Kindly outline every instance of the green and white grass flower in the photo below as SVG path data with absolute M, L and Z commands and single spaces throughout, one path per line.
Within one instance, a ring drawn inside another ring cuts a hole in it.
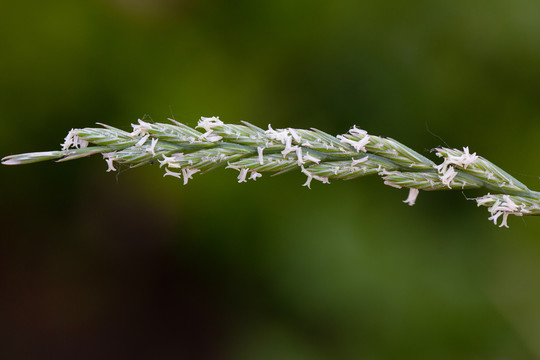
M 306 182 L 302 185 L 309 188 L 314 180 L 326 184 L 335 179 L 346 180 L 369 175 L 380 175 L 386 185 L 398 188 L 409 188 L 409 193 L 405 203 L 414 205 L 420 190 L 429 191 L 456 189 L 460 190 L 482 188 L 489 190 L 488 194 L 474 199 L 478 205 L 487 207 L 492 221 L 502 227 L 508 227 L 507 222 L 508 215 L 540 215 L 540 193 L 529 189 L 516 179 L 489 161 L 469 151 L 468 147 L 461 149 L 435 148 L 436 155 L 444 160 L 440 165 L 395 140 L 371 135 L 355 126 L 343 135 L 333 136 L 316 129 L 274 129 L 270 126 L 265 130 L 246 122 L 239 124 L 226 124 L 217 117 L 201 117 L 197 127 L 200 131 L 173 120 L 169 123 L 150 123 L 139 119 L 138 124 L 132 124 L 133 132 L 128 132 L 103 124 L 101 128 L 72 129 L 65 138 L 61 150 L 12 155 L 3 158 L 2 163 L 6 165 L 19 165 L 49 160 L 66 161 L 101 153 L 107 164 L 107 171 L 116 171 L 119 164 L 134 167 L 156 162 L 165 170 L 164 176 L 178 177 L 185 185 L 196 174 L 202 174 L 221 167 L 238 171 L 238 183 L 256 180 L 266 173 L 276 175 L 295 170 L 306 175 Z

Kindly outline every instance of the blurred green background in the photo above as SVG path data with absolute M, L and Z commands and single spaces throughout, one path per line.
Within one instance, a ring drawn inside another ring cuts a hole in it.
M 111 175 L 102 159 L 96 157 L 61 164 L 46 163 L 20 167 L 0 167 L 2 186 L 2 229 L 0 253 L 0 356 L 4 359 L 88 359 L 105 358 L 190 359 L 540 359 L 540 218 L 510 218 L 510 229 L 499 229 L 486 220 L 489 214 L 458 192 L 422 193 L 413 208 L 402 203 L 408 192 L 387 187 L 376 177 L 303 188 L 303 174 L 290 174 L 237 185 L 235 171 L 224 170 L 197 177 L 185 187 L 153 165 Z M 249 121 L 262 127 L 314 127 L 339 135 L 355 124 L 373 134 L 392 137 L 433 159 L 428 150 L 439 145 L 466 146 L 491 160 L 534 189 L 539 190 L 540 88 L 540 2 L 535 0 L 427 1 L 294 1 L 54 0 L 1 2 L 0 33 L 0 155 L 57 149 L 69 129 L 102 122 L 128 130 L 139 117 L 162 122 L 171 117 L 193 126 L 200 116 L 219 116 L 225 122 Z

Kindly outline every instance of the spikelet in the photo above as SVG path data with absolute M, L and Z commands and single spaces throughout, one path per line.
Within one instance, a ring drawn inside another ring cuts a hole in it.
M 379 175 L 387 186 L 409 189 L 408 198 L 403 202 L 413 206 L 420 191 L 455 190 L 485 188 L 491 192 L 486 195 L 475 199 L 478 205 L 488 207 L 489 219 L 502 227 L 507 227 L 507 216 L 540 215 L 540 193 L 532 191 L 516 179 L 489 161 L 469 151 L 468 147 L 461 149 L 435 148 L 437 156 L 444 160 L 439 166 L 429 159 L 393 139 L 371 135 L 355 126 L 343 135 L 333 136 L 317 129 L 274 129 L 270 126 L 265 130 L 246 122 L 239 124 L 228 124 L 215 117 L 201 117 L 197 126 L 202 132 L 174 120 L 170 123 L 149 123 L 142 120 L 132 125 L 133 131 L 127 132 L 108 125 L 100 124 L 102 128 L 71 129 L 62 144 L 62 150 L 21 154 L 4 157 L 1 162 L 6 165 L 19 165 L 49 160 L 66 161 L 101 153 L 106 162 L 108 172 L 117 170 L 118 165 L 136 167 L 157 161 L 165 171 L 164 176 L 172 176 L 183 180 L 184 186 L 196 174 L 202 174 L 221 167 L 238 171 L 237 179 L 239 183 L 256 180 L 265 174 L 278 175 L 295 169 L 308 177 L 303 185 L 310 188 L 313 180 L 326 184 L 333 180 L 346 180 L 369 175 Z

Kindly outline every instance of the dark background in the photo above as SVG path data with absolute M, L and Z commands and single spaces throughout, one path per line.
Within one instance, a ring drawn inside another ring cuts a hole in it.
M 416 206 L 402 204 L 408 192 L 384 186 L 377 177 L 300 187 L 306 176 L 296 173 L 237 185 L 235 171 L 220 170 L 198 177 L 185 187 L 153 165 L 116 174 L 106 173 L 106 164 L 99 156 L 66 163 L 46 163 L 17 167 L 1 166 L 0 319 L 0 358 L 13 359 L 540 359 L 540 218 L 510 218 L 510 229 L 500 229 L 487 221 L 488 212 L 457 192 L 421 193 Z M 69 129 L 102 122 L 128 130 L 139 117 L 163 122 L 170 117 L 194 126 L 200 116 L 219 116 L 224 122 L 248 121 L 262 127 L 316 127 L 333 134 L 342 134 L 355 124 L 373 134 L 392 137 L 435 160 L 428 150 L 445 142 L 452 147 L 468 146 L 535 189 L 539 190 L 540 86 L 540 4 L 537 0 L 432 1 L 228 1 L 118 0 L 84 1 L 54 0 L 50 1 L 5 1 L 0 4 L 0 155 L 57 149 Z

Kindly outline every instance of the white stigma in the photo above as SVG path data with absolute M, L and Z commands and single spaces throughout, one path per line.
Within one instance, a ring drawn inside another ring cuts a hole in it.
M 172 176 L 177 178 L 181 178 L 181 173 L 171 171 L 167 168 L 164 170 L 166 171 L 164 175 L 163 176 L 163 177 L 168 176 Z
M 366 156 L 360 159 L 357 159 L 357 160 L 353 158 L 351 164 L 352 168 L 353 167 L 361 163 L 363 163 L 369 160 L 368 156 Z
M 256 181 L 257 178 L 262 177 L 262 174 L 259 173 L 255 171 L 251 171 L 251 173 L 249 179 L 252 180 Z
M 108 166 L 108 169 L 105 171 L 109 172 L 112 171 L 116 171 L 116 168 L 114 168 L 113 160 L 112 158 L 108 158 L 107 157 L 106 162 Z
M 181 169 L 184 180 L 184 183 L 182 184 L 186 185 L 187 184 L 189 179 L 192 179 L 192 175 L 200 171 L 199 169 L 183 168 Z
M 155 147 L 159 140 L 157 138 L 153 138 L 151 141 L 151 145 L 150 146 L 146 151 L 151 153 L 154 157 L 156 155 L 155 152 Z
M 81 139 L 78 135 L 78 131 L 79 130 L 71 129 L 64 139 L 64 143 L 62 145 L 61 143 L 62 149 L 63 151 L 67 150 L 71 147 L 80 148 L 84 148 L 88 147 L 88 141 Z
M 369 143 L 370 139 L 369 135 L 365 135 L 361 140 L 353 140 L 341 135 L 338 135 L 337 138 L 343 143 L 349 144 L 350 145 L 358 152 L 366 152 L 365 146 Z
M 213 130 L 212 129 L 215 127 L 224 125 L 224 123 L 218 118 L 220 117 L 201 117 L 196 128 L 202 128 L 208 132 Z
M 411 206 L 413 206 L 419 193 L 419 189 L 414 188 L 410 188 L 408 197 L 404 202 Z
M 129 136 L 134 137 L 148 134 L 148 131 L 151 129 L 152 125 L 140 119 L 138 120 L 139 124 L 131 124 L 133 128 L 133 132 Z
M 458 173 L 455 171 L 453 166 L 448 166 L 445 170 L 440 176 L 441 182 L 445 185 L 451 188 L 451 183 L 457 175 Z
M 263 155 L 264 147 L 257 147 L 258 155 L 258 157 L 260 165 L 263 165 L 264 161 Z
M 238 183 L 247 182 L 246 177 L 249 170 L 248 168 L 241 168 L 240 171 L 238 178 L 237 176 L 238 182 Z

